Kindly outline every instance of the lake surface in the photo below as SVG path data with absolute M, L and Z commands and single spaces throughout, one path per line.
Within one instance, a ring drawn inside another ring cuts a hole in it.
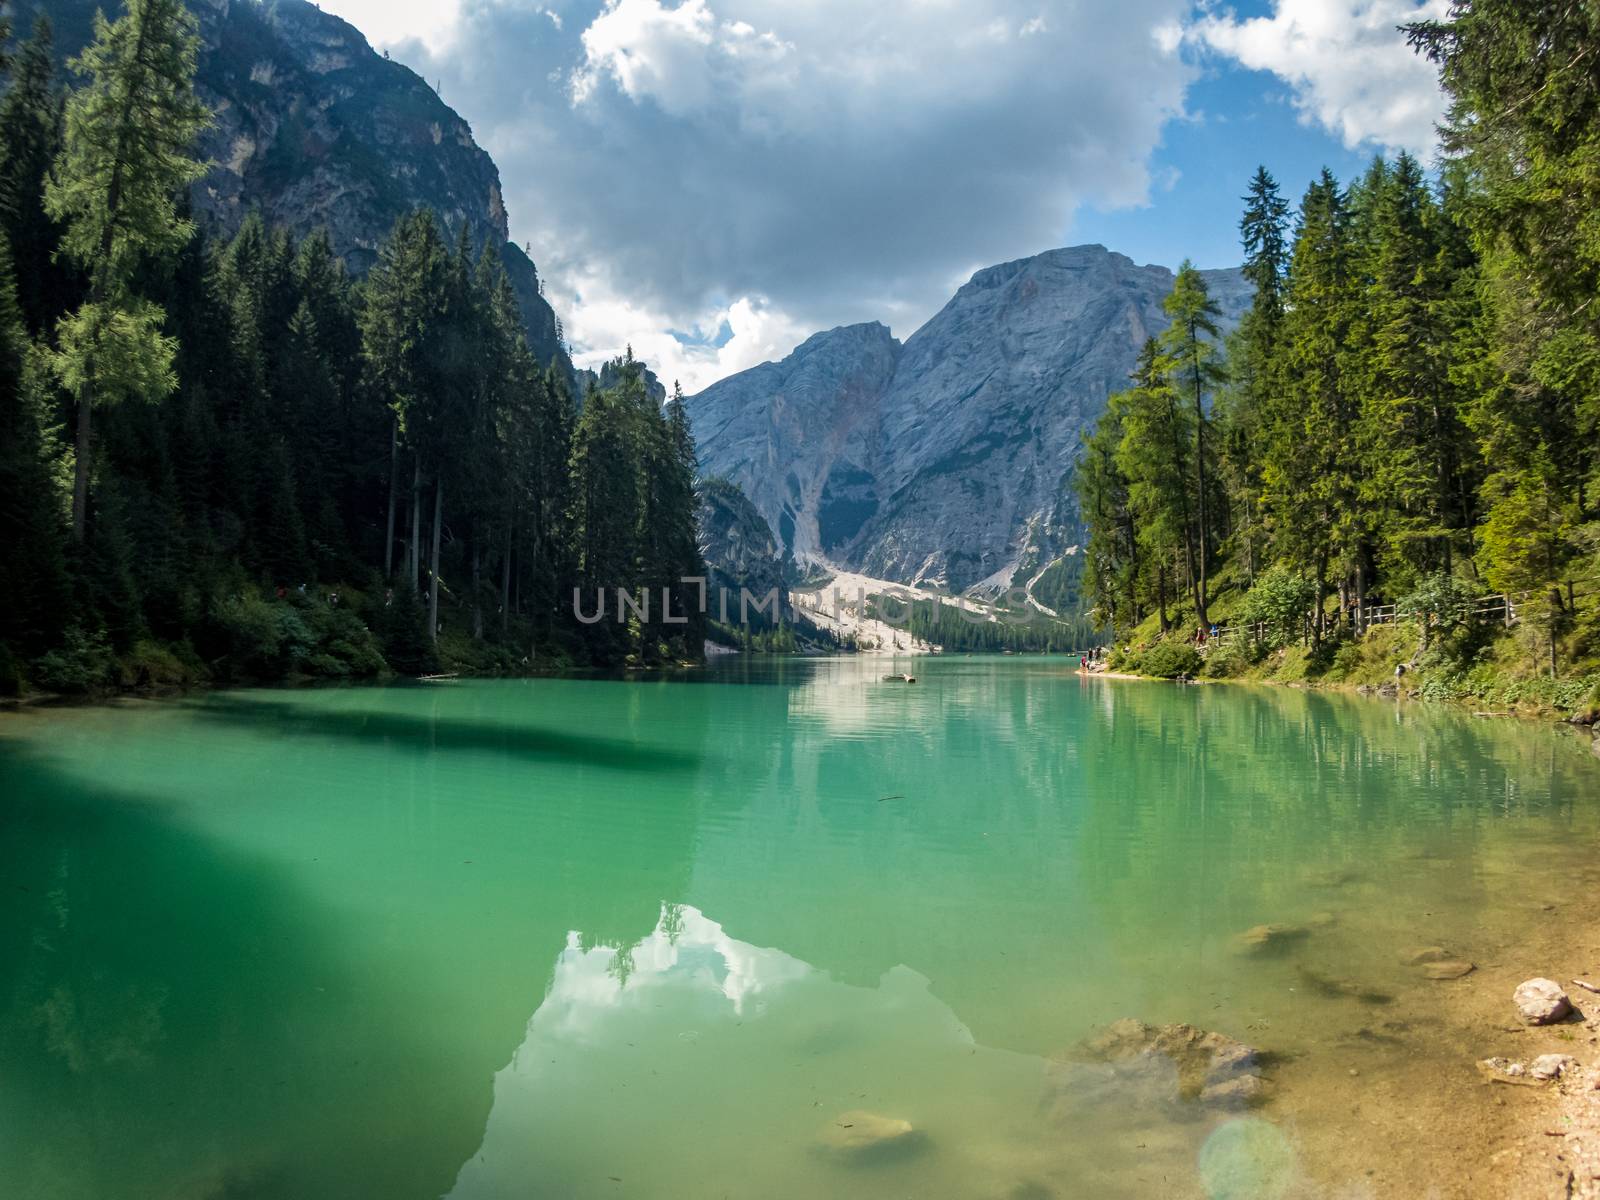
M 1592 865 L 1600 819 L 1600 774 L 1586 750 L 1560 731 L 1417 706 L 1291 691 L 1085 680 L 1064 660 L 950 657 L 916 662 L 917 685 L 882 684 L 885 659 L 725 661 L 690 680 L 465 681 L 426 686 L 220 693 L 190 700 L 0 715 L 0 1194 L 10 1198 L 639 1198 L 1279 1196 L 1343 1160 L 1327 1148 L 1353 1135 L 1328 1079 L 1472 1060 L 1394 1018 L 1447 989 L 1399 961 L 1414 946 L 1440 943 L 1480 961 L 1516 940 L 1516 922 Z M 1285 1065 L 1267 1104 L 1248 1115 L 1114 1097 L 1084 1100 L 1081 1078 L 1051 1063 L 1099 1026 L 1125 1016 L 1216 1029 L 1270 1050 Z M 902 1153 L 856 1160 L 818 1144 L 851 1109 L 911 1121 L 920 1137 Z M 1241 955 L 1235 935 L 1264 921 L 1310 930 L 1291 956 Z M 1392 1003 L 1307 985 L 1357 977 Z

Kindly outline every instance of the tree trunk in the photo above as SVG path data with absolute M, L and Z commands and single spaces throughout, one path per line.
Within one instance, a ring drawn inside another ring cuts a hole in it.
M 436 645 L 438 636 L 439 563 L 441 538 L 443 485 L 441 480 L 435 486 L 429 593 L 429 616 L 430 638 Z
M 1358 563 L 1355 574 L 1356 596 L 1356 616 L 1354 630 L 1357 637 L 1364 636 L 1366 628 L 1366 575 L 1364 563 Z
M 472 612 L 473 636 L 475 640 L 482 641 L 484 626 L 482 606 L 481 561 L 481 553 L 478 538 L 474 530 L 471 563 L 472 585 Z
M 1196 349 L 1194 363 L 1194 403 L 1196 419 L 1196 457 L 1198 544 L 1198 576 L 1195 593 L 1198 623 L 1202 629 L 1209 626 L 1207 609 L 1208 591 L 1208 557 L 1207 484 L 1205 466 L 1205 416 L 1203 406 L 1203 393 L 1198 352 Z M 1197 346 L 1198 332 L 1191 330 L 1191 338 Z
M 418 584 L 420 568 L 420 505 L 421 483 L 420 455 L 414 459 L 414 468 L 411 492 L 411 534 L 408 548 L 409 572 L 408 586 L 414 594 Z
M 76 426 L 75 451 L 75 468 L 72 513 L 72 529 L 74 541 L 80 544 L 84 541 L 86 533 L 87 509 L 92 448 L 92 435 L 91 426 L 92 402 L 90 389 L 87 385 L 80 389 Z
M 391 465 L 387 511 L 384 577 L 386 581 L 392 583 L 393 579 L 393 555 L 395 532 L 398 484 L 398 414 L 392 418 L 391 435 Z
M 506 532 L 506 544 L 502 562 L 501 595 L 501 632 L 504 636 L 508 631 L 511 608 L 511 587 L 514 525 L 508 521 Z

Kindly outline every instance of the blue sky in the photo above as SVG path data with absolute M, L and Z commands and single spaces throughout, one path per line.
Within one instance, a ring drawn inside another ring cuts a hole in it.
M 1441 103 L 1433 72 L 1411 55 L 1395 26 L 1444 9 L 1443 0 L 944 0 L 407 0 L 321 0 L 433 83 L 500 166 L 513 237 L 529 245 L 581 361 L 589 365 L 626 347 L 689 390 L 788 351 L 816 330 L 877 318 L 907 338 L 977 269 L 1059 246 L 1098 241 L 1141 262 L 1236 264 L 1239 198 L 1256 165 L 1265 163 L 1294 201 L 1323 164 L 1348 179 L 1376 153 L 1404 148 L 1428 158 Z
M 1293 105 L 1291 90 L 1271 73 L 1215 63 L 1190 89 L 1188 100 L 1195 118 L 1170 122 L 1152 159 L 1155 181 L 1148 204 L 1104 212 L 1091 206 L 1079 211 L 1067 234 L 1072 242 L 1099 242 L 1140 262 L 1174 265 L 1188 257 L 1203 269 L 1238 265 L 1240 252 L 1237 227 L 1246 183 L 1260 164 L 1272 172 L 1291 203 L 1296 203 L 1314 175 L 1327 165 L 1344 181 L 1363 170 L 1380 147 L 1370 144 L 1353 151 L 1322 127 L 1304 123 Z M 1169 171 L 1177 173 L 1170 187 L 1159 182 Z

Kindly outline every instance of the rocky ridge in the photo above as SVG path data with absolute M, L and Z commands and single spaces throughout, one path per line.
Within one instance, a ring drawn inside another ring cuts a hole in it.
M 903 346 L 881 323 L 847 326 L 814 336 L 779 363 L 767 363 L 719 382 L 688 400 L 704 468 L 737 482 L 794 557 L 900 582 L 935 582 L 956 591 L 987 585 L 993 591 L 1035 577 L 1080 539 L 1070 479 L 1082 432 L 1103 412 L 1108 396 L 1125 385 L 1141 345 L 1167 324 L 1161 306 L 1174 277 L 1164 266 L 1141 266 L 1098 245 L 1056 250 L 980 271 Z M 1249 288 L 1239 271 L 1204 272 L 1228 327 L 1249 307 Z

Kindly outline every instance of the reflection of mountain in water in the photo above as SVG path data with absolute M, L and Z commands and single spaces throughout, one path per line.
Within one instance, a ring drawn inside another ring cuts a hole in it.
M 653 932 L 627 949 L 588 945 L 574 932 L 557 958 L 550 987 L 510 1061 L 495 1077 L 493 1104 L 479 1149 L 460 1170 L 450 1200 L 498 1200 L 510 1196 L 805 1197 L 1123 1196 L 1145 1168 L 1160 1166 L 1173 1179 L 1192 1179 L 1199 1146 L 1218 1119 L 1175 1107 L 1169 1096 L 1115 1092 L 1089 1066 L 1047 1065 L 1037 1057 L 982 1047 L 916 971 L 896 966 L 870 987 L 852 987 L 779 950 L 749 945 L 691 906 L 666 905 Z M 911 1122 L 917 1135 L 902 1153 L 853 1157 L 823 1144 L 840 1115 L 863 1110 Z

